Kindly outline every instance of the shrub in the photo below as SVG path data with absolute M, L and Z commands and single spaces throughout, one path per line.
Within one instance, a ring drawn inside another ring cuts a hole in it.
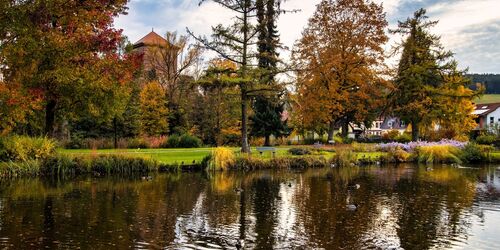
M 411 154 L 407 152 L 400 148 L 396 148 L 389 150 L 385 156 L 383 158 L 384 161 L 390 163 L 402 163 L 407 162 L 410 160 Z
M 364 143 L 353 142 L 351 145 L 353 151 L 356 152 L 372 152 L 376 151 L 376 146 L 372 144 Z
M 478 136 L 476 139 L 477 144 L 484 145 L 490 145 L 494 144 L 496 140 L 496 136 L 494 135 L 480 135 L 482 136 Z
M 16 135 L 8 137 L 2 139 L 2 146 L 0 150 L 0 160 L 9 161 L 17 161 L 26 162 L 26 161 L 43 159 L 48 157 L 55 153 L 56 146 L 56 142 L 52 140 L 45 137 L 35 137 L 19 136 Z
M 485 160 L 485 156 L 478 145 L 474 143 L 470 143 L 466 145 L 462 151 L 461 156 L 461 158 L 464 162 L 473 163 L 481 162 Z
M 179 146 L 180 136 L 175 134 L 170 136 L 169 136 L 166 142 L 166 145 L 162 145 L 162 148 L 178 148 Z
M 229 168 L 230 166 L 234 164 L 236 158 L 234 153 L 231 149 L 222 147 L 217 147 L 219 148 L 214 149 L 210 156 L 209 160 L 208 158 L 208 168 L 212 170 L 225 170 Z M 207 160 L 204 159 L 204 161 L 207 161 Z
M 338 166 L 343 167 L 351 166 L 357 163 L 357 155 L 350 149 L 343 149 L 345 148 L 336 150 L 336 152 L 335 156 L 333 160 Z
M 397 130 L 391 130 L 386 133 L 382 135 L 383 139 L 390 140 L 395 140 L 399 135 L 400 137 L 400 132 Z
M 429 146 L 417 147 L 416 152 L 418 162 L 423 163 L 461 163 L 460 156 L 460 149 L 456 147 L 448 145 L 435 145 L 433 146 Z
M 252 146 L 261 146 L 265 144 L 265 138 L 261 137 L 251 137 L 249 140 L 249 144 Z
M 344 142 L 342 137 L 338 136 L 334 136 L 333 140 L 334 138 L 334 143 L 337 144 L 343 144 Z
M 311 151 L 307 148 L 291 148 L 287 151 L 292 155 L 310 155 L 311 153 Z
M 177 146 L 180 148 L 198 148 L 202 146 L 202 141 L 198 137 L 187 134 L 184 134 L 179 138 L 179 142 Z
M 480 145 L 473 143 L 469 143 L 462 149 L 461 154 L 461 160 L 468 163 L 478 163 L 487 161 L 491 160 L 489 159 L 490 153 L 495 149 L 492 146 Z
M 407 133 L 403 133 L 403 134 L 396 136 L 395 140 L 400 143 L 408 143 L 412 141 L 412 137 L 411 135 Z
M 136 137 L 138 138 L 131 138 L 127 140 L 126 139 L 125 145 L 126 143 L 126 148 L 132 149 L 143 148 L 148 148 L 148 145 L 145 139 L 140 137 Z

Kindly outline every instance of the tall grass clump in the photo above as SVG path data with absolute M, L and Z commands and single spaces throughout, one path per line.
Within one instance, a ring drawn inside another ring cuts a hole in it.
M 15 162 L 11 161 L 5 162 L 0 162 L 0 177 L 7 177 L 28 176 L 35 176 L 39 175 L 40 171 L 40 161 L 36 160 L 27 160 L 29 161 Z
M 461 151 L 459 148 L 453 146 L 447 145 L 435 145 L 429 146 L 418 147 L 415 152 L 417 159 L 419 163 L 461 163 L 460 157 Z
M 310 149 L 306 148 L 302 148 L 304 147 L 300 148 L 291 148 L 287 151 L 292 155 L 311 155 L 312 153 Z
M 348 148 L 343 148 L 336 150 L 336 153 L 333 159 L 334 163 L 337 165 L 341 167 L 346 167 L 351 166 L 357 164 L 357 157 L 356 153 L 352 150 Z
M 133 157 L 122 155 L 103 155 L 79 157 L 71 157 L 63 155 L 58 155 L 49 158 L 43 161 L 40 172 L 44 175 L 53 176 L 76 175 L 89 173 L 108 174 L 122 174 L 145 173 L 158 171 L 160 164 L 156 161 L 147 157 Z
M 215 148 L 212 152 L 208 161 L 208 168 L 211 170 L 226 170 L 234 164 L 236 160 L 236 157 L 234 153 L 231 149 L 222 147 Z
M 33 137 L 13 135 L 8 137 L 2 138 L 0 144 L 0 161 L 26 162 L 34 160 L 42 160 L 54 154 L 56 150 L 56 142 L 52 140 L 45 137 Z

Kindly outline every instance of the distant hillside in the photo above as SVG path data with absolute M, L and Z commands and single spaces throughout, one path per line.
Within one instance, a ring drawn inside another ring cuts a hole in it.
M 484 94 L 500 94 L 500 74 L 469 74 L 468 77 L 470 77 L 473 83 L 471 87 L 473 89 L 475 89 L 475 83 L 480 83 L 484 85 L 486 89 Z
M 476 104 L 483 104 L 496 103 L 500 103 L 500 94 L 486 94 L 488 95 L 484 95 L 479 98 L 475 99 L 474 102 Z

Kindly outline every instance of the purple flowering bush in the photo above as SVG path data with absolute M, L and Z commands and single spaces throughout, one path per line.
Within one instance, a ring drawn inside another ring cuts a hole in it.
M 463 149 L 467 144 L 467 142 L 456 141 L 456 140 L 443 139 L 443 140 L 436 142 L 419 141 L 406 143 L 390 142 L 392 143 L 383 143 L 378 145 L 378 150 L 386 152 L 397 149 L 401 149 L 407 152 L 411 153 L 415 152 L 417 148 L 432 146 L 451 146 L 459 149 Z

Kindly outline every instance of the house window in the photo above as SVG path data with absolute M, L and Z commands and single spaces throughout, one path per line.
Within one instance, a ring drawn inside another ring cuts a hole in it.
M 490 124 L 494 124 L 494 117 L 490 117 Z
M 391 122 L 389 122 L 388 125 L 391 129 L 393 125 L 393 123 Z

